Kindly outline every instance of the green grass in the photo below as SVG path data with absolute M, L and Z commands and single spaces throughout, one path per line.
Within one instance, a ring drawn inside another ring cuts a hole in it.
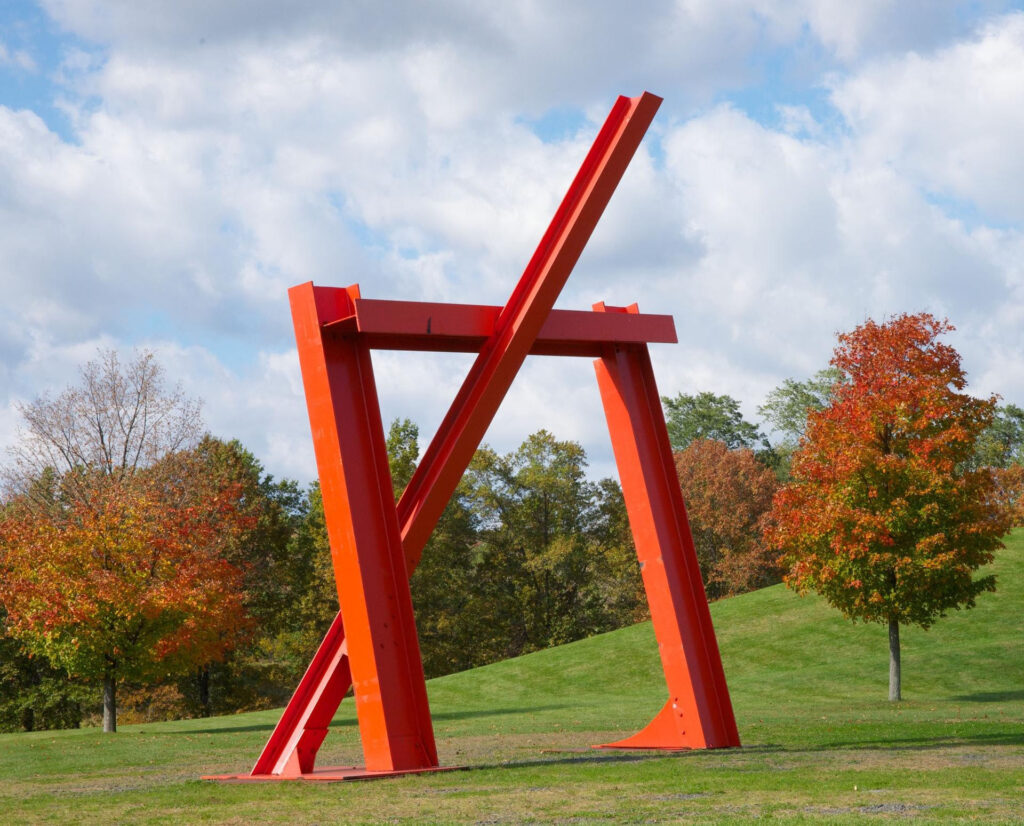
M 94 730 L 0 735 L 0 818 L 3 822 L 164 823 L 305 823 L 398 821 L 508 823 L 535 822 L 743 822 L 759 818 L 781 823 L 912 822 L 1024 822 L 1024 531 L 1017 531 L 997 558 L 998 592 L 981 597 L 975 610 L 954 613 L 927 632 L 909 628 L 903 633 L 904 703 L 888 703 L 886 629 L 849 623 L 814 597 L 800 599 L 780 586 L 718 603 L 712 609 L 744 748 L 676 754 L 589 751 L 589 745 L 630 734 L 647 723 L 666 698 L 653 636 L 645 624 L 428 683 L 441 760 L 473 770 L 361 783 L 228 785 L 199 781 L 200 774 L 248 770 L 277 719 L 276 711 L 124 728 L 111 737 Z M 321 752 L 320 765 L 359 763 L 360 751 L 351 701 L 346 701 Z

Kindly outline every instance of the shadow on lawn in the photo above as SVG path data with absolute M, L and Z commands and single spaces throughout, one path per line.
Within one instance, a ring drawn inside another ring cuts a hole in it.
M 500 769 L 504 770 L 533 769 L 543 766 L 568 765 L 607 765 L 641 763 L 646 761 L 683 758 L 698 754 L 705 753 L 700 751 L 670 751 L 664 752 L 646 751 L 620 751 L 582 750 L 569 750 L 562 756 L 494 763 L 475 764 L 469 767 L 473 770 L 484 769 Z
M 911 737 L 902 738 L 898 737 L 840 740 L 808 747 L 790 749 L 794 751 L 815 751 L 859 749 L 895 750 L 918 751 L 962 745 L 1024 745 L 1024 732 L 996 732 L 998 733 Z
M 440 712 L 431 715 L 433 722 L 525 714 L 569 708 L 565 703 L 555 705 L 533 706 L 518 708 L 505 708 Z M 217 725 L 216 719 L 211 719 L 212 726 L 207 727 L 168 732 L 170 734 L 205 734 L 262 731 L 269 732 L 275 728 L 276 723 L 255 724 L 244 726 Z M 333 721 L 330 726 L 331 730 L 357 726 L 356 718 L 351 717 Z
M 708 754 L 741 756 L 776 755 L 792 753 L 854 750 L 921 751 L 967 745 L 1024 745 L 1024 733 L 1005 733 L 942 737 L 894 738 L 885 740 L 841 741 L 805 747 L 794 747 L 773 743 L 759 743 L 747 745 L 737 749 L 664 751 L 611 751 L 572 749 L 545 758 L 473 765 L 471 769 L 523 769 L 566 764 L 608 765 L 637 763 L 654 760 L 695 758 Z
M 1024 690 L 1014 690 L 1012 691 L 980 692 L 952 697 L 956 701 L 989 703 L 990 702 L 1002 702 L 1024 700 Z

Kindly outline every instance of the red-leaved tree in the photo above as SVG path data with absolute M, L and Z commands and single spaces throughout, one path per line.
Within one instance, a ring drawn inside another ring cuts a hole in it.
M 195 664 L 218 659 L 234 645 L 246 625 L 242 602 L 242 572 L 223 558 L 223 544 L 242 528 L 237 489 L 208 487 L 198 496 L 196 482 L 180 473 L 138 473 L 130 480 L 107 477 L 91 480 L 89 501 L 74 496 L 44 509 L 27 497 L 16 498 L 5 507 L 0 522 L 0 601 L 7 613 L 8 630 L 33 654 L 40 655 L 74 675 L 103 684 L 105 730 L 116 730 L 116 686 L 121 679 L 143 679 L 179 672 Z
M 762 535 L 778 483 L 775 474 L 758 460 L 749 448 L 730 449 L 724 442 L 713 439 L 697 439 L 675 454 L 675 461 L 700 566 L 709 597 L 718 598 L 750 591 L 779 581 L 780 574 L 776 561 L 776 555 L 763 540 Z
M 977 399 L 964 392 L 966 381 L 957 350 L 937 339 L 954 327 L 923 312 L 898 316 L 885 323 L 867 322 L 848 334 L 841 334 L 831 362 L 842 374 L 829 407 L 809 414 L 807 432 L 793 458 L 792 481 L 775 496 L 770 538 L 788 568 L 787 583 L 799 591 L 815 590 L 850 619 L 888 624 L 890 656 L 890 700 L 901 699 L 899 625 L 914 624 L 927 628 L 952 608 L 973 607 L 978 594 L 995 589 L 994 576 L 973 578 L 977 569 L 991 561 L 1012 521 L 991 469 L 967 469 L 977 435 L 992 421 L 995 399 Z

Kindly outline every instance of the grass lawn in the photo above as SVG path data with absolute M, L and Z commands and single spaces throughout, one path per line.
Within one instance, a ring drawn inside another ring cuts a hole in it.
M 0 821 L 15 823 L 306 823 L 399 821 L 503 823 L 744 822 L 758 818 L 782 823 L 913 822 L 1024 823 L 1024 531 L 1017 531 L 997 558 L 998 592 L 982 596 L 976 609 L 952 614 L 927 632 L 907 628 L 903 635 L 903 703 L 887 702 L 887 629 L 849 623 L 814 597 L 800 599 L 780 586 L 714 604 L 712 610 L 744 748 L 665 755 L 646 752 L 591 752 L 587 746 L 631 734 L 645 725 L 666 699 L 651 628 L 645 624 L 427 683 L 442 764 L 471 766 L 471 770 L 346 784 L 287 783 L 231 785 L 199 781 L 199 774 L 248 771 L 277 719 L 277 711 L 122 728 L 115 736 L 94 730 L 0 735 Z M 359 764 L 361 756 L 352 702 L 347 700 L 320 754 L 319 765 Z

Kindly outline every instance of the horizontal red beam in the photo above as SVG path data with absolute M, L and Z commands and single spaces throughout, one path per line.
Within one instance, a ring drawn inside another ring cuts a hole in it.
M 365 299 L 354 300 L 354 314 L 324 323 L 325 330 L 344 335 L 359 333 L 374 349 L 459 352 L 478 352 L 493 332 L 502 308 L 497 306 L 434 303 Z M 677 343 L 673 318 L 669 315 L 552 310 L 529 353 L 536 355 L 601 357 L 603 346 L 619 344 Z

